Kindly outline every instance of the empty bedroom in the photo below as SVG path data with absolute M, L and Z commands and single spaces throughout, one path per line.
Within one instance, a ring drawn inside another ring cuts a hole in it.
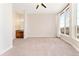
M 3 28 L 1 29 L 0 30 L 0 55 L 3 56 L 79 56 L 79 16 L 78 18 L 79 14 L 79 4 L 71 3 L 8 3 L 6 4 L 0 4 L 0 10 L 1 14 L 0 15 L 0 19 L 3 19 L 1 20 L 0 21 L 0 28 Z

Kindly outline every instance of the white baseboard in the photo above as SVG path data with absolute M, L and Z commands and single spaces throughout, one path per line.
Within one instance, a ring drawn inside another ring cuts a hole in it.
M 1 56 L 3 54 L 13 47 L 12 45 L 8 47 L 9 48 L 3 49 L 0 53 Z
M 57 38 L 55 37 L 29 37 L 26 39 L 31 38 Z
M 57 37 L 55 36 L 29 36 L 26 38 L 31 37 Z

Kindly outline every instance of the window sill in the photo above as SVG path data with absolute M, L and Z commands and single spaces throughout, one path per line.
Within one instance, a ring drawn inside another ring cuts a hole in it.
M 59 34 L 66 37 L 70 37 L 71 39 L 70 35 L 63 34 Z M 75 38 L 71 38 L 74 40 L 78 42 L 79 42 L 79 39 L 77 38 L 73 39 Z
M 77 39 L 76 37 L 76 41 L 79 41 L 78 37 Z
M 59 35 L 63 35 L 67 37 L 70 37 L 70 35 L 62 34 Z

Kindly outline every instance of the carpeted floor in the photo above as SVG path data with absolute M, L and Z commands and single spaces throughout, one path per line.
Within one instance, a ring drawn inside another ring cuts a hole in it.
M 22 40 L 18 39 L 14 40 L 14 47 L 2 55 L 3 56 L 79 56 L 79 52 L 75 50 L 72 46 L 62 40 L 58 38 L 30 38 L 26 39 L 20 39 Z

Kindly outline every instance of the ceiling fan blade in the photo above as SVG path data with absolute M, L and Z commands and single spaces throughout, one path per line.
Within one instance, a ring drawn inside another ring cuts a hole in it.
M 46 7 L 42 2 L 41 4 L 45 9 Z
M 37 4 L 36 9 L 38 9 L 39 5 L 38 6 Z

